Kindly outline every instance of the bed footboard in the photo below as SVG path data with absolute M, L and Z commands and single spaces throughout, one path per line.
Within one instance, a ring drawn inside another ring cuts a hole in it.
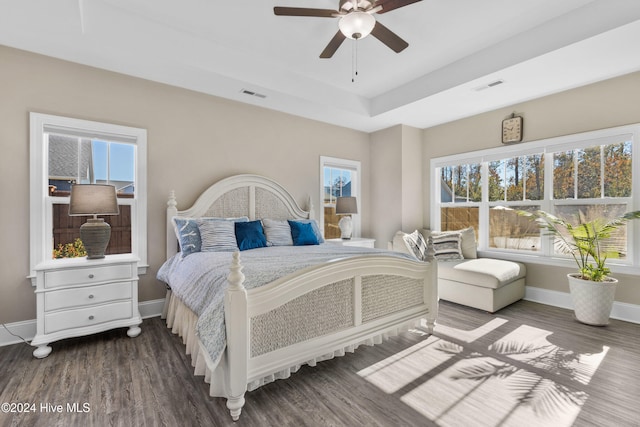
M 229 286 L 225 296 L 225 318 L 227 334 L 228 392 L 227 406 L 234 421 L 240 417 L 248 384 L 292 367 L 366 343 L 382 334 L 396 332 L 398 328 L 426 317 L 428 330 L 432 333 L 437 313 L 437 264 L 412 261 L 400 258 L 384 256 L 350 258 L 327 263 L 319 267 L 310 267 L 265 286 L 247 291 L 243 285 L 244 278 L 239 251 L 233 254 L 232 266 L 228 278 Z

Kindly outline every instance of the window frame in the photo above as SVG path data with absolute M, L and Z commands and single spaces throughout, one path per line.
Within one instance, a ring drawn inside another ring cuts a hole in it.
M 324 167 L 330 167 L 349 170 L 352 172 L 351 191 L 352 196 L 356 197 L 358 210 L 358 214 L 352 216 L 353 232 L 352 237 L 361 237 L 361 181 L 361 162 L 356 160 L 352 160 L 326 156 L 321 156 L 319 173 L 320 181 L 320 193 L 319 227 L 324 238 L 324 210 L 325 206 L 324 199 Z
M 640 139 L 640 123 L 539 140 L 435 158 L 430 160 L 430 229 L 440 230 L 440 211 L 443 206 L 464 207 L 466 203 L 441 203 L 439 198 L 440 194 L 440 168 L 459 164 L 482 163 L 482 199 L 480 203 L 478 239 L 478 251 L 480 255 L 526 262 L 567 267 L 575 264 L 569 256 L 553 255 L 552 238 L 543 236 L 539 253 L 526 251 L 515 251 L 489 247 L 489 208 L 498 204 L 507 205 L 539 205 L 542 210 L 554 212 L 555 206 L 566 205 L 601 204 L 627 204 L 627 211 L 640 210 Z M 586 199 L 553 199 L 553 153 L 569 150 L 618 143 L 623 139 L 630 141 L 632 148 L 632 192 L 629 198 L 609 198 L 605 197 Z M 488 164 L 492 161 L 531 154 L 544 154 L 544 196 L 542 200 L 524 200 L 505 202 L 488 202 Z M 640 224 L 630 220 L 627 225 L 629 243 L 627 259 L 623 260 L 612 259 L 607 262 L 613 272 L 640 275 Z
M 69 197 L 48 196 L 48 144 L 45 135 L 53 130 L 60 133 L 134 144 L 136 152 L 135 157 L 135 176 L 136 190 L 133 198 L 118 198 L 118 204 L 131 206 L 131 254 L 106 255 L 106 259 L 127 256 L 134 256 L 139 259 L 139 273 L 144 274 L 148 266 L 147 257 L 147 133 L 145 129 L 52 115 L 30 112 L 30 277 L 35 277 L 35 269 L 42 263 L 52 263 L 64 261 L 50 257 L 53 250 L 53 220 L 52 209 L 54 204 L 69 202 Z

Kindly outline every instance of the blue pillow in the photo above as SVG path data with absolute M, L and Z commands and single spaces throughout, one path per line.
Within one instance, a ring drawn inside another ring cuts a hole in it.
M 318 225 L 317 221 L 314 219 L 302 219 L 300 220 L 296 220 L 296 222 L 304 223 L 308 223 L 312 226 L 314 234 L 315 234 L 319 244 L 324 242 L 324 238 L 323 238 Z
M 176 233 L 178 237 L 181 254 L 182 258 L 193 253 L 201 251 L 201 237 L 199 229 L 195 219 L 187 218 L 186 219 L 182 218 L 174 217 L 173 220 Z
M 268 246 L 262 225 L 260 220 L 254 220 L 256 221 L 242 222 L 235 222 L 235 232 L 237 244 L 240 251 Z
M 319 241 L 313 228 L 312 223 L 307 222 L 293 221 L 289 220 L 293 242 L 294 246 L 313 245 L 318 245 Z

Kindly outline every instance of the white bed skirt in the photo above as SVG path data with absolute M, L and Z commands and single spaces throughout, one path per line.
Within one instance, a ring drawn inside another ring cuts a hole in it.
M 228 369 L 225 351 L 219 361 L 212 361 L 196 334 L 197 315 L 168 290 L 163 315 L 166 320 L 167 325 L 173 333 L 181 337 L 186 347 L 186 354 L 191 356 L 191 362 L 196 376 L 203 376 L 206 383 L 210 384 L 210 396 L 229 398 L 228 376 L 226 373 Z M 321 355 L 305 362 L 288 368 L 247 383 L 247 390 L 251 391 L 276 380 L 289 378 L 291 374 L 296 372 L 304 365 L 314 366 L 319 362 L 352 353 L 361 345 L 373 346 L 421 324 L 421 320 L 417 319 L 403 325 L 384 331 L 379 334 L 360 342 L 340 348 L 332 353 Z

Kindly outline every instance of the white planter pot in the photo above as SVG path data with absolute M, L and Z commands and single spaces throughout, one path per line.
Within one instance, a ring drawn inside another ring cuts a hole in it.
M 585 280 L 575 277 L 575 274 L 568 274 L 571 295 L 574 306 L 574 311 L 576 319 L 581 322 L 589 325 L 602 326 L 608 324 L 613 304 L 615 292 L 618 280 L 613 278 L 608 278 L 608 280 L 603 282 L 596 282 Z

